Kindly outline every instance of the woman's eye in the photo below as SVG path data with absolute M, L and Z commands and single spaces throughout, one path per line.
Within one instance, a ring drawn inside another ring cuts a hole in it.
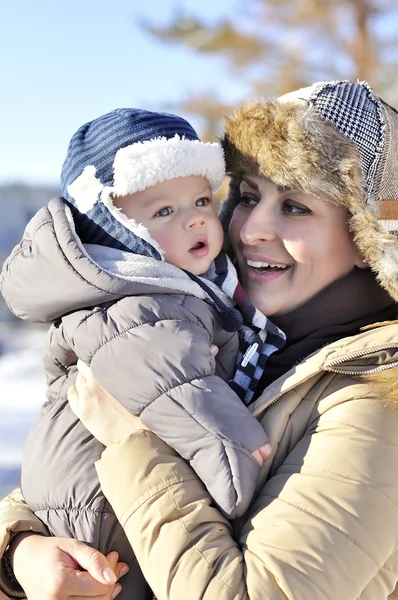
M 164 217 L 169 216 L 172 212 L 172 211 L 170 207 L 165 207 L 158 211 L 155 215 L 155 217 Z
M 295 201 L 288 200 L 284 200 L 282 207 L 282 210 L 285 214 L 290 215 L 299 215 L 310 214 L 312 211 L 307 207 Z
M 208 198 L 201 198 L 197 200 L 196 199 L 195 205 L 199 207 L 203 207 L 208 205 L 212 201 Z
M 239 204 L 244 207 L 253 207 L 257 205 L 259 201 L 259 198 L 253 196 L 245 195 L 247 194 L 242 194 L 240 198 Z

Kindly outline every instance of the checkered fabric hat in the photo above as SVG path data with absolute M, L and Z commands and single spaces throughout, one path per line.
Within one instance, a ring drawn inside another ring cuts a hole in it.
M 73 136 L 69 144 L 67 156 L 62 169 L 61 178 L 62 193 L 72 208 L 78 235 L 84 243 L 93 243 L 141 253 L 160 259 L 162 255 L 161 249 L 150 237 L 146 229 L 113 206 L 112 197 L 129 195 L 170 179 L 194 175 L 205 177 L 213 190 L 219 189 L 225 174 L 225 164 L 222 150 L 219 144 L 202 142 L 190 124 L 179 116 L 130 108 L 115 110 L 83 125 Z
M 347 208 L 351 215 L 350 224 L 356 244 L 383 286 L 394 299 L 398 301 L 398 111 L 376 96 L 366 82 L 321 82 L 281 97 L 276 100 L 243 105 L 226 122 L 226 132 L 223 142 L 228 172 L 244 172 L 267 177 L 276 184 L 303 191 L 324 200 Z M 233 188 L 222 209 L 221 216 L 226 228 L 238 199 Z

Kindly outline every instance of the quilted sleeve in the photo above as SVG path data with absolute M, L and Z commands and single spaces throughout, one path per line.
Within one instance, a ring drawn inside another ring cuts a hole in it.
M 397 478 L 398 466 L 398 412 L 369 397 L 362 397 L 333 406 L 322 414 L 316 409 L 303 437 L 264 486 L 252 509 L 238 541 L 234 541 L 230 525 L 212 505 L 207 494 L 194 474 L 173 451 L 148 432 L 136 433 L 119 445 L 107 448 L 97 466 L 102 487 L 127 534 L 147 581 L 157 596 L 163 600 L 178 600 L 188 593 L 191 600 L 323 600 L 370 598 L 387 598 L 397 584 L 397 573 L 383 567 L 397 550 L 398 494 Z
M 90 366 L 94 375 L 101 385 L 135 415 L 140 415 L 143 422 L 190 463 L 206 486 L 213 498 L 227 516 L 236 517 L 244 512 L 252 499 L 260 467 L 251 453 L 267 442 L 267 437 L 262 427 L 224 380 L 215 375 L 215 361 L 210 352 L 211 332 L 187 310 L 181 306 L 177 318 L 171 318 L 176 312 L 169 299 L 156 298 L 156 311 L 152 298 L 143 298 L 139 311 L 134 304 L 136 319 L 128 318 L 126 307 L 133 302 L 121 301 L 106 309 L 97 309 L 80 321 L 70 340 L 71 346 L 78 357 Z
M 5 551 L 13 536 L 18 533 L 29 532 L 33 532 L 47 536 L 49 535 L 48 531 L 40 519 L 37 518 L 26 504 L 24 500 L 20 489 L 17 489 L 12 492 L 0 502 L 0 590 L 2 590 L 12 597 L 25 597 L 25 594 L 15 587 L 8 577 L 7 572 L 1 559 Z M 0 599 L 2 598 L 0 591 Z
M 45 227 L 51 220 L 51 216 L 47 208 L 43 206 L 29 222 L 26 227 L 21 241 L 14 247 L 11 253 L 3 263 L 0 275 L 0 291 L 11 311 L 17 316 L 23 319 L 33 320 L 37 322 L 45 322 L 39 315 L 35 315 L 36 318 L 31 317 L 33 312 L 32 307 L 32 303 L 37 299 L 38 285 L 33 286 L 29 284 L 33 274 L 37 276 L 34 265 L 32 267 L 32 245 L 38 251 L 39 244 L 37 244 L 37 240 L 45 229 Z M 46 285 L 53 285 L 53 277 L 49 281 L 43 280 L 40 291 L 42 298 L 46 298 Z

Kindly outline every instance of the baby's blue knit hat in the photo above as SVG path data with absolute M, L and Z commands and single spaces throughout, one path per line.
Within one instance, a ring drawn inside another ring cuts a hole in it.
M 61 175 L 62 194 L 71 207 L 78 234 L 83 243 L 92 243 L 137 252 L 137 237 L 144 253 L 160 259 L 161 251 L 147 235 L 147 230 L 125 215 L 113 205 L 112 197 L 129 195 L 170 179 L 194 175 L 206 177 L 213 191 L 218 189 L 226 173 L 223 152 L 219 144 L 202 142 L 190 124 L 181 117 L 171 114 L 146 111 L 141 109 L 125 108 L 112 111 L 80 127 L 71 139 Z

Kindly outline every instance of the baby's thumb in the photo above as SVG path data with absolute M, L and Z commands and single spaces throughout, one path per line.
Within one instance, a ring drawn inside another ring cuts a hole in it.
M 262 466 L 264 462 L 268 459 L 271 454 L 272 450 L 271 444 L 267 443 L 256 450 L 252 453 L 252 455 L 259 464 L 261 466 Z
M 212 356 L 214 357 L 218 354 L 219 350 L 219 347 L 213 344 L 212 343 L 210 350 Z

